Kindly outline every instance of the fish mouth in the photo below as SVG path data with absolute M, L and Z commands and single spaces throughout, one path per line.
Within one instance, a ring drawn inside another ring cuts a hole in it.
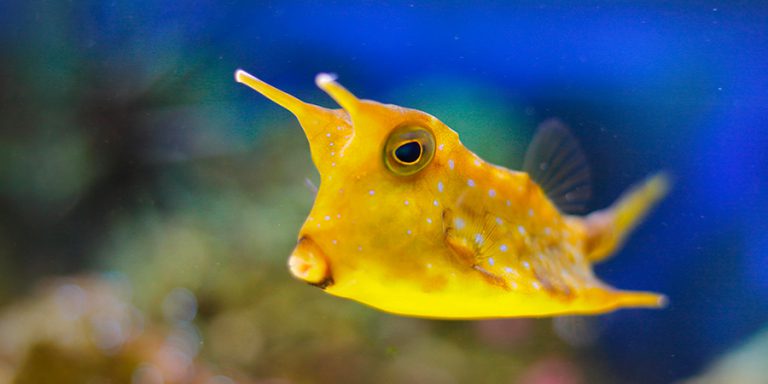
M 296 247 L 289 258 L 288 263 L 289 270 L 294 277 L 311 285 L 324 289 L 334 284 L 334 281 L 331 272 L 330 265 L 327 257 L 320 247 L 309 237 L 304 236 L 299 239 Z

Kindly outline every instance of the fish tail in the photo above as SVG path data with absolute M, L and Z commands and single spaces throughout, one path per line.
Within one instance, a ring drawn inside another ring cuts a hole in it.
M 588 258 L 594 262 L 600 261 L 611 255 L 623 242 L 627 236 L 643 219 L 657 202 L 666 195 L 670 187 L 669 176 L 663 172 L 659 172 L 628 191 L 616 202 L 611 207 L 592 213 L 584 218 L 587 234 L 586 253 Z

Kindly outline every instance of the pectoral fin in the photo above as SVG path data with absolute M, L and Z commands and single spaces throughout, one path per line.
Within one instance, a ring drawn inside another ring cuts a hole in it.
M 482 263 L 488 259 L 489 243 L 488 239 L 492 239 L 492 235 L 496 224 L 487 219 L 485 215 L 476 214 L 466 218 L 455 218 L 451 210 L 446 210 L 443 215 L 443 219 L 446 245 L 451 249 L 457 262 L 468 268 L 474 269 L 488 282 L 509 291 L 509 285 L 505 279 L 486 268 Z

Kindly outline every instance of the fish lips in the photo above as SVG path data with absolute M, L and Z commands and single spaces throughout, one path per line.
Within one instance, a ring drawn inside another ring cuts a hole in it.
M 288 263 L 289 270 L 294 277 L 307 283 L 318 287 L 324 289 L 330 286 L 334 283 L 328 258 L 319 246 L 310 237 L 303 236 L 298 242 L 296 247 L 289 258 Z

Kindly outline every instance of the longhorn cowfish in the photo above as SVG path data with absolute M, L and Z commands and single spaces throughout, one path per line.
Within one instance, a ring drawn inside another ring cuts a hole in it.
M 451 319 L 467 319 L 602 313 L 625 307 L 661 307 L 666 297 L 657 293 L 617 290 L 595 277 L 592 265 L 613 254 L 648 211 L 668 191 L 668 178 L 661 172 L 632 189 L 610 207 L 582 216 L 567 214 L 582 205 L 589 192 L 589 168 L 576 140 L 561 123 L 553 119 L 542 123 L 527 153 L 523 171 L 515 171 L 488 163 L 462 145 L 457 133 L 433 116 L 421 111 L 359 99 L 335 81 L 331 74 L 318 74 L 316 84 L 342 107 L 329 109 L 306 103 L 238 69 L 235 78 L 295 114 L 309 142 L 312 159 L 321 177 L 313 208 L 299 232 L 298 243 L 287 262 L 293 276 L 337 296 L 352 299 L 387 312 L 410 316 Z

